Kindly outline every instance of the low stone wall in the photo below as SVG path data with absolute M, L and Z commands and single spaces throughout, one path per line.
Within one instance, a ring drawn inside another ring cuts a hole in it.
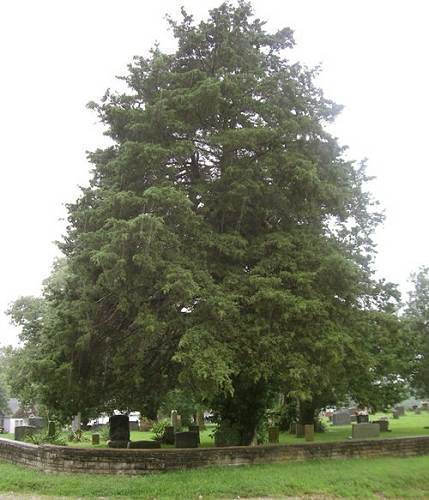
M 333 459 L 392 456 L 404 457 L 429 454 L 429 436 L 422 437 L 400 438 L 287 445 L 271 445 L 252 447 L 244 447 L 142 450 L 130 449 L 89 449 L 45 445 L 37 446 L 0 438 L 0 460 L 23 465 L 48 472 L 78 472 L 108 474 L 140 474 L 180 469 L 224 465 L 258 464 L 313 459 Z

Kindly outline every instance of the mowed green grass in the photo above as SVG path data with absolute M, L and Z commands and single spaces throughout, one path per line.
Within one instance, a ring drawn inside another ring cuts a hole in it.
M 381 413 L 370 417 L 373 421 L 385 416 L 389 418 L 389 427 L 392 432 L 381 433 L 380 439 L 388 438 L 418 436 L 429 436 L 429 429 L 424 429 L 429 426 L 429 413 L 425 412 L 419 415 L 417 415 L 411 412 L 407 412 L 406 416 L 402 417 L 398 420 L 394 420 L 391 415 Z M 334 426 L 326 421 L 326 433 L 315 433 L 315 441 L 320 442 L 326 442 L 347 440 L 351 437 L 352 429 L 351 425 L 341 426 Z M 209 447 L 214 445 L 214 441 L 212 435 L 214 430 L 214 426 L 207 426 L 207 429 L 200 433 L 201 447 Z M 280 444 L 299 444 L 304 442 L 304 438 L 298 438 L 286 432 L 280 433 Z M 70 446 L 85 447 L 97 447 L 101 448 L 106 447 L 105 441 L 96 446 L 91 446 L 91 435 L 89 432 L 84 434 L 86 440 L 79 442 L 73 442 L 69 443 Z M 141 432 L 133 431 L 131 434 L 131 441 L 146 440 L 150 440 L 154 438 L 153 432 Z
M 27 495 L 50 495 L 58 497 L 115 499 L 120 498 L 161 499 L 252 498 L 268 497 L 272 498 L 297 497 L 301 498 L 319 496 L 324 499 L 329 498 L 429 498 L 429 455 L 424 457 L 335 460 L 296 462 L 281 464 L 221 467 L 139 476 L 103 476 L 79 474 L 47 474 L 0 462 L 0 494 L 9 494 L 14 498 L 23 498 Z
M 419 416 L 412 412 L 406 412 L 405 416 L 395 420 L 391 414 L 384 413 L 380 413 L 370 416 L 370 421 L 374 421 L 384 417 L 389 418 L 389 428 L 390 432 L 384 432 L 380 434 L 380 439 L 403 437 L 422 436 L 429 436 L 429 412 L 422 412 Z M 315 440 L 321 442 L 326 442 L 346 440 L 350 438 L 352 433 L 352 425 L 339 426 L 335 426 L 323 420 L 327 427 L 326 432 L 315 434 Z M 280 433 L 280 443 L 289 444 L 295 444 L 305 441 L 301 438 L 297 438 L 293 435 L 286 433 Z

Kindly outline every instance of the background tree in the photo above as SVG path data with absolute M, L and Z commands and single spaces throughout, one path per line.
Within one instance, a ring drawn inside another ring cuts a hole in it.
M 429 268 L 423 265 L 417 272 L 411 275 L 411 280 L 413 287 L 409 294 L 409 296 L 404 313 L 404 318 L 406 322 L 409 344 L 414 347 L 415 352 L 414 369 L 411 381 L 411 386 L 421 398 L 429 396 Z
M 6 357 L 7 349 L 3 347 L 0 351 L 0 414 L 8 414 L 8 404 L 9 400 L 10 392 L 6 379 Z

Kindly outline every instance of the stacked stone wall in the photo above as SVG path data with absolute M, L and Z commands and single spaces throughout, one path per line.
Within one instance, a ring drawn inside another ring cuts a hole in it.
M 290 445 L 271 445 L 251 447 L 235 447 L 184 449 L 102 449 L 80 448 L 45 445 L 39 446 L 0 438 L 0 460 L 23 465 L 48 472 L 62 472 L 75 473 L 79 472 L 103 474 L 140 474 L 190 468 L 226 465 L 235 465 L 273 463 L 314 459 L 336 459 L 370 457 L 406 457 L 429 454 L 429 436 L 420 437 L 381 439 L 323 443 L 313 443 Z

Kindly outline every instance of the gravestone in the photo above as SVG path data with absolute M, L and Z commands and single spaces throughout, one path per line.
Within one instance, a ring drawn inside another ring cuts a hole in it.
M 399 419 L 400 416 L 398 411 L 394 409 L 392 412 L 393 416 L 393 419 Z
M 319 420 L 318 419 L 315 423 L 315 433 L 324 433 L 326 429 L 325 428 L 324 423 Z
M 166 444 L 170 444 L 170 445 L 174 444 L 175 438 L 174 439 L 175 434 L 174 427 L 172 426 L 166 426 L 163 433 L 162 442 Z
M 422 406 L 423 411 L 429 411 L 429 404 L 428 402 L 424 402 L 423 401 Z
M 389 421 L 386 419 L 383 419 L 372 422 L 372 423 L 379 424 L 380 428 L 380 432 L 389 432 Z
M 368 423 L 369 421 L 369 415 L 361 414 L 363 415 L 357 415 L 356 419 L 356 423 L 360 424 L 361 423 Z
M 17 441 L 24 441 L 26 437 L 35 433 L 37 429 L 33 426 L 25 425 L 21 425 L 23 426 L 16 426 L 14 432 L 14 439 Z
M 56 425 L 54 421 L 49 421 L 48 424 L 48 436 L 50 437 L 54 437 L 56 434 Z
M 142 440 L 140 441 L 132 441 L 128 442 L 128 446 L 126 446 L 130 449 L 157 449 L 161 448 L 161 444 L 160 441 L 152 440 Z
M 127 443 L 130 439 L 129 417 L 126 415 L 112 415 L 109 419 L 109 443 L 119 442 L 123 443 Z M 114 446 L 109 444 L 109 447 L 127 447 L 127 444 L 124 446 Z
M 399 416 L 405 416 L 405 407 L 403 406 L 397 406 L 393 409 L 396 410 Z
M 175 432 L 175 448 L 198 448 L 198 433 L 193 431 L 187 432 Z
M 39 431 L 43 430 L 46 426 L 46 419 L 43 417 L 29 417 L 29 425 L 35 427 L 37 431 Z
M 377 423 L 363 423 L 359 424 L 352 424 L 352 439 L 365 439 L 370 438 L 379 437 L 380 433 L 380 425 Z
M 304 428 L 305 441 L 310 442 L 314 441 L 314 424 L 306 424 L 305 423 Z
M 92 445 L 99 445 L 100 443 L 100 434 L 96 433 L 95 433 L 93 434 L 92 435 Z
M 299 423 L 297 423 L 296 426 L 296 437 L 299 438 L 303 438 L 304 436 L 304 425 Z
M 290 425 L 289 432 L 291 434 L 296 434 L 296 424 L 297 426 L 296 422 L 292 422 Z
M 188 427 L 188 430 L 191 432 L 196 432 L 198 436 L 198 444 L 200 444 L 200 430 L 199 426 L 194 424 L 190 424 Z
M 129 422 L 130 430 L 131 431 L 140 431 L 139 422 L 134 420 Z
M 269 427 L 268 430 L 268 442 L 271 444 L 278 444 L 279 442 L 279 428 L 277 427 Z
M 171 425 L 174 429 L 174 432 L 177 432 L 179 428 L 179 424 L 177 410 L 172 410 L 171 413 Z
M 72 430 L 75 434 L 76 433 L 81 431 L 81 413 L 79 413 L 73 417 L 72 422 Z
M 341 410 L 334 412 L 332 418 L 332 424 L 335 425 L 349 425 L 351 422 L 351 418 L 350 414 L 348 410 Z

